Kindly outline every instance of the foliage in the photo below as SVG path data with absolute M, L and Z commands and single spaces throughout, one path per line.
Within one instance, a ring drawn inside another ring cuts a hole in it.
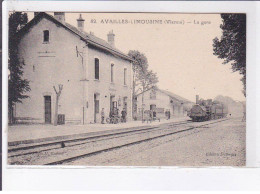
M 158 81 L 158 78 L 156 73 L 155 73 L 151 70 L 146 70 L 146 71 L 139 74 L 140 77 L 139 77 L 141 84 L 142 88 L 143 88 L 142 90 L 144 91 L 149 89 L 154 86 L 155 86 Z
M 133 108 L 132 106 L 133 112 L 133 118 L 136 119 L 136 115 L 135 114 L 137 110 L 136 100 L 136 96 L 139 90 L 142 90 L 139 92 L 142 92 L 154 86 L 155 86 L 158 81 L 158 79 L 157 74 L 150 70 L 148 70 L 148 61 L 145 55 L 136 50 L 130 50 L 128 54 L 134 61 L 133 64 L 133 92 L 132 96 L 133 102 L 132 101 Z
M 241 80 L 244 86 L 243 92 L 246 97 L 246 15 L 244 14 L 221 14 L 221 17 L 223 22 L 224 23 L 219 26 L 222 30 L 222 35 L 220 39 L 220 40 L 216 37 L 213 41 L 213 47 L 214 55 L 218 56 L 218 58 L 224 59 L 223 65 L 224 64 L 231 63 L 232 69 L 234 72 L 238 71 L 242 76 Z
M 8 67 L 9 71 L 8 90 L 8 99 L 9 117 L 9 121 L 13 123 L 13 107 L 15 103 L 21 103 L 23 98 L 24 99 L 29 97 L 30 96 L 24 94 L 29 91 L 30 91 L 29 82 L 28 80 L 24 79 L 23 78 L 23 68 L 25 64 L 24 61 L 19 61 L 18 50 L 17 45 L 19 40 L 16 33 L 17 33 L 20 28 L 28 22 L 28 18 L 26 13 L 19 12 L 15 12 L 10 14 L 9 19 L 9 54 Z
M 152 87 L 153 86 L 155 86 L 158 81 L 158 79 L 157 74 L 152 71 L 153 70 L 148 70 L 148 61 L 146 57 L 143 53 L 141 53 L 138 51 L 134 50 L 130 50 L 128 54 L 134 61 L 133 64 L 133 91 L 134 95 L 136 94 L 138 90 L 142 90 L 143 91 L 148 89 Z

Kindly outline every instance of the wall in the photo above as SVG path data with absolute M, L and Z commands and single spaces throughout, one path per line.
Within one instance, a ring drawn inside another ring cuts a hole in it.
M 88 46 L 76 36 L 62 27 L 60 27 L 46 19 L 42 19 L 39 23 L 32 28 L 22 39 L 19 45 L 20 59 L 26 64 L 24 70 L 24 77 L 30 81 L 31 92 L 29 94 L 30 98 L 23 100 L 23 104 L 17 104 L 16 109 L 16 117 L 27 118 L 31 122 L 44 122 L 44 95 L 50 95 L 52 102 L 52 123 L 54 119 L 56 95 L 52 86 L 58 87 L 58 84 L 63 84 L 63 88 L 59 104 L 59 114 L 65 114 L 66 123 L 83 123 L 84 117 L 84 124 L 89 123 L 94 123 L 94 94 L 98 94 L 100 104 L 96 122 L 100 123 L 101 119 L 100 111 L 103 107 L 105 110 L 105 116 L 108 117 L 110 108 L 110 95 L 115 95 L 115 100 L 121 99 L 121 106 L 119 106 L 120 114 L 123 106 L 123 98 L 127 97 L 128 122 L 132 118 L 132 101 L 131 74 L 132 68 L 130 62 L 101 51 L 89 45 Z M 99 58 L 100 66 L 99 68 L 100 72 L 99 80 L 94 80 L 94 58 Z M 43 43 L 43 30 L 49 30 L 50 34 L 50 43 Z M 110 83 L 110 64 L 114 63 L 114 83 Z M 127 68 L 127 84 L 124 86 L 124 68 Z M 76 47 L 83 57 L 83 62 L 80 56 L 77 57 Z
M 88 56 L 87 69 L 87 78 L 89 81 L 87 82 L 88 94 L 86 98 L 88 105 L 88 109 L 87 113 L 90 117 L 87 116 L 87 122 L 92 123 L 94 122 L 94 94 L 98 94 L 100 103 L 99 108 L 99 112 L 96 117 L 99 124 L 101 121 L 101 109 L 104 108 L 106 119 L 109 115 L 110 109 L 110 95 L 114 95 L 116 101 L 122 101 L 118 105 L 120 115 L 121 117 L 121 112 L 123 108 L 123 98 L 127 96 L 127 119 L 128 121 L 132 120 L 132 83 L 131 79 L 132 71 L 132 67 L 130 62 L 101 51 L 95 48 L 90 46 L 87 52 Z M 99 80 L 95 80 L 95 58 L 99 58 Z M 114 83 L 111 82 L 111 63 L 114 64 Z M 127 70 L 127 74 L 126 85 L 124 85 L 124 68 L 128 69 Z
M 20 60 L 25 62 L 24 73 L 24 77 L 30 81 L 31 92 L 29 94 L 30 98 L 22 101 L 24 103 L 16 105 L 16 117 L 28 117 L 38 122 L 44 122 L 44 95 L 50 95 L 52 102 L 52 123 L 54 119 L 54 112 L 56 97 L 53 87 L 54 86 L 58 87 L 58 84 L 63 84 L 63 88 L 60 99 L 59 108 L 59 113 L 64 114 L 67 122 L 81 122 L 82 116 L 82 95 L 83 97 L 82 84 L 80 78 L 82 74 L 82 68 L 81 59 L 76 54 L 76 45 L 83 48 L 84 42 L 70 32 L 61 27 L 57 27 L 57 25 L 44 18 L 32 28 L 31 28 L 29 32 L 24 35 L 19 44 L 19 51 Z M 43 43 L 43 30 L 49 30 L 50 34 L 50 43 Z
M 175 100 L 170 98 L 169 96 L 157 90 L 156 91 L 156 99 L 150 99 L 150 94 L 151 90 L 149 90 L 143 93 L 144 101 L 144 110 L 150 110 L 150 106 L 151 104 L 155 104 L 156 106 L 156 108 L 164 108 L 164 113 L 166 110 L 170 110 L 171 116 L 184 116 L 183 107 L 179 102 Z M 141 94 L 137 96 L 137 111 L 138 119 L 141 119 L 142 98 L 142 94 Z M 166 118 L 165 113 L 163 114 L 158 115 L 159 117 Z M 171 102 L 172 99 L 172 103 Z M 173 107 L 174 105 L 174 109 Z

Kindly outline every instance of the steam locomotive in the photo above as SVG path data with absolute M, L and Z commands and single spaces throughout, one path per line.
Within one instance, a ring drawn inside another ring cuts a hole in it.
M 228 109 L 227 108 L 223 103 L 216 101 L 212 101 L 212 99 L 205 100 L 201 99 L 200 100 L 198 94 L 196 97 L 196 104 L 192 106 L 192 107 L 189 113 L 189 117 L 193 120 L 191 121 L 203 121 L 217 119 L 226 117 L 228 113 Z

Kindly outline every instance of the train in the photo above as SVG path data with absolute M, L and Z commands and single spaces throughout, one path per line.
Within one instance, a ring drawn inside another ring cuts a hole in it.
M 201 99 L 200 100 L 198 94 L 196 97 L 196 104 L 192 106 L 191 110 L 190 110 L 188 115 L 194 122 L 205 121 L 209 120 L 218 119 L 226 117 L 228 113 L 228 109 L 227 106 L 220 102 L 216 101 L 212 101 L 212 99 L 205 100 Z

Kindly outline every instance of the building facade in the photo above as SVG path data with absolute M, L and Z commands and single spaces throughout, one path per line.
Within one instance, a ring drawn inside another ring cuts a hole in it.
M 169 111 L 170 113 L 170 118 L 187 116 L 187 111 L 190 106 L 191 102 L 188 100 L 179 96 L 168 91 L 162 90 L 156 87 L 153 87 L 137 95 L 136 102 L 136 119 L 139 120 L 145 119 L 146 116 L 147 118 L 146 112 L 148 111 L 152 111 L 156 112 L 156 117 L 161 119 L 168 118 Z
M 126 55 L 114 47 L 114 35 L 113 31 L 109 32 L 108 37 L 108 42 L 97 37 L 92 33 L 87 33 L 83 31 L 84 27 L 84 20 L 80 15 L 77 28 L 65 22 L 65 13 L 61 12 L 54 13 L 54 17 L 46 13 L 42 12 L 36 14 L 32 20 L 18 32 L 19 40 L 18 49 L 20 62 L 25 64 L 24 69 L 24 77 L 30 81 L 30 85 L 31 91 L 27 94 L 31 97 L 25 100 L 15 106 L 15 116 L 17 121 L 26 122 L 49 123 L 53 123 L 54 117 L 56 98 L 56 91 L 59 84 L 63 86 L 59 100 L 58 107 L 58 114 L 65 115 L 65 123 L 101 123 L 101 112 L 104 107 L 105 117 L 108 117 L 110 111 L 113 106 L 117 106 L 120 113 L 123 108 L 126 108 L 128 121 L 132 119 L 132 80 L 131 82 L 132 66 L 131 59 Z

